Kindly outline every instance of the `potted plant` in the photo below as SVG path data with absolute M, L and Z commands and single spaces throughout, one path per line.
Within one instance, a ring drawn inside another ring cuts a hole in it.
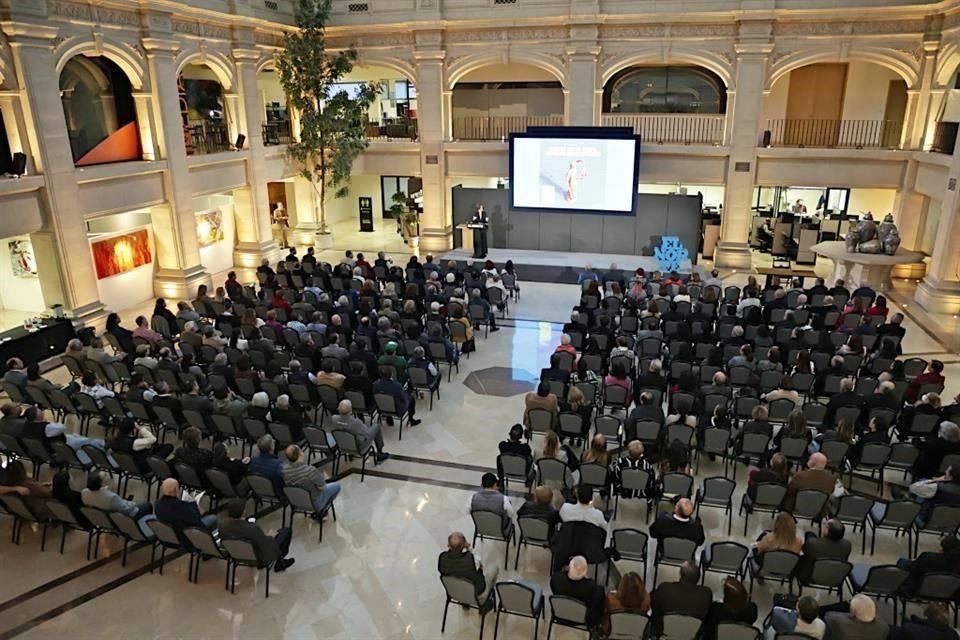
M 419 248 L 419 234 L 420 212 L 416 206 L 411 207 L 409 199 L 405 193 L 401 192 L 397 192 L 392 197 L 392 203 L 390 210 L 391 214 L 397 221 L 397 233 L 401 235 L 405 243 L 415 249 Z

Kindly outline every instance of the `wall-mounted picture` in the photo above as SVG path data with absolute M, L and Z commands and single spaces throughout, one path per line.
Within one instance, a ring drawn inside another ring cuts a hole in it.
M 14 276 L 24 278 L 33 278 L 37 277 L 37 271 L 36 262 L 31 242 L 28 240 L 21 239 L 19 240 L 13 240 L 8 242 L 8 248 L 11 258 L 11 265 Z
M 202 247 L 208 246 L 217 242 L 224 240 L 224 233 L 222 228 L 223 222 L 223 214 L 221 210 L 216 209 L 203 212 L 196 215 L 196 229 L 199 245 Z
M 150 247 L 148 231 L 142 229 L 128 234 L 92 242 L 91 245 L 98 279 L 103 279 L 129 271 L 152 262 L 152 255 Z

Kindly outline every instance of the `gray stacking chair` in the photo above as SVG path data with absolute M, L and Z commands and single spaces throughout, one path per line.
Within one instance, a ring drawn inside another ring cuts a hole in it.
M 590 631 L 587 624 L 588 610 L 586 604 L 579 600 L 567 596 L 553 595 L 550 598 L 551 617 L 549 622 L 547 640 L 551 637 L 554 624 L 581 630 Z
M 496 640 L 498 633 L 499 618 L 501 613 L 535 619 L 534 639 L 537 639 L 540 619 L 545 617 L 543 592 L 538 589 L 534 589 L 530 585 L 518 580 L 496 582 L 495 587 L 498 601 L 495 620 L 494 635 L 494 640 Z
M 445 591 L 445 601 L 441 629 L 442 634 L 445 630 L 445 626 L 450 602 L 460 605 L 465 608 L 476 609 L 480 612 L 481 621 L 479 638 L 482 640 L 486 613 L 483 607 L 487 602 L 480 602 L 473 583 L 467 579 L 455 576 L 441 576 L 441 582 Z M 489 589 L 487 600 L 495 599 L 495 589 Z

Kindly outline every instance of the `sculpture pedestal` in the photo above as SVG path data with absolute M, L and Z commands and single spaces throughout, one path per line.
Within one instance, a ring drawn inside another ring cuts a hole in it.
M 896 255 L 855 253 L 848 253 L 844 241 L 831 241 L 815 244 L 810 249 L 818 255 L 833 260 L 834 267 L 830 282 L 843 278 L 848 288 L 856 288 L 862 286 L 868 286 L 874 289 L 891 290 L 892 286 L 891 271 L 895 266 L 921 263 L 925 254 L 899 249 Z

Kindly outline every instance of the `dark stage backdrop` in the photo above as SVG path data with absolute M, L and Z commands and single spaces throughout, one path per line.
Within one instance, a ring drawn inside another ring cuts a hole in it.
M 453 225 L 469 222 L 478 204 L 482 204 L 490 220 L 489 245 L 496 248 L 652 256 L 663 235 L 678 236 L 689 252 L 694 263 L 700 239 L 701 196 L 695 195 L 638 194 L 635 216 L 586 213 L 554 213 L 513 211 L 510 207 L 510 190 L 492 188 L 476 189 L 454 186 L 453 191 Z M 459 230 L 455 239 L 457 247 L 462 246 Z

